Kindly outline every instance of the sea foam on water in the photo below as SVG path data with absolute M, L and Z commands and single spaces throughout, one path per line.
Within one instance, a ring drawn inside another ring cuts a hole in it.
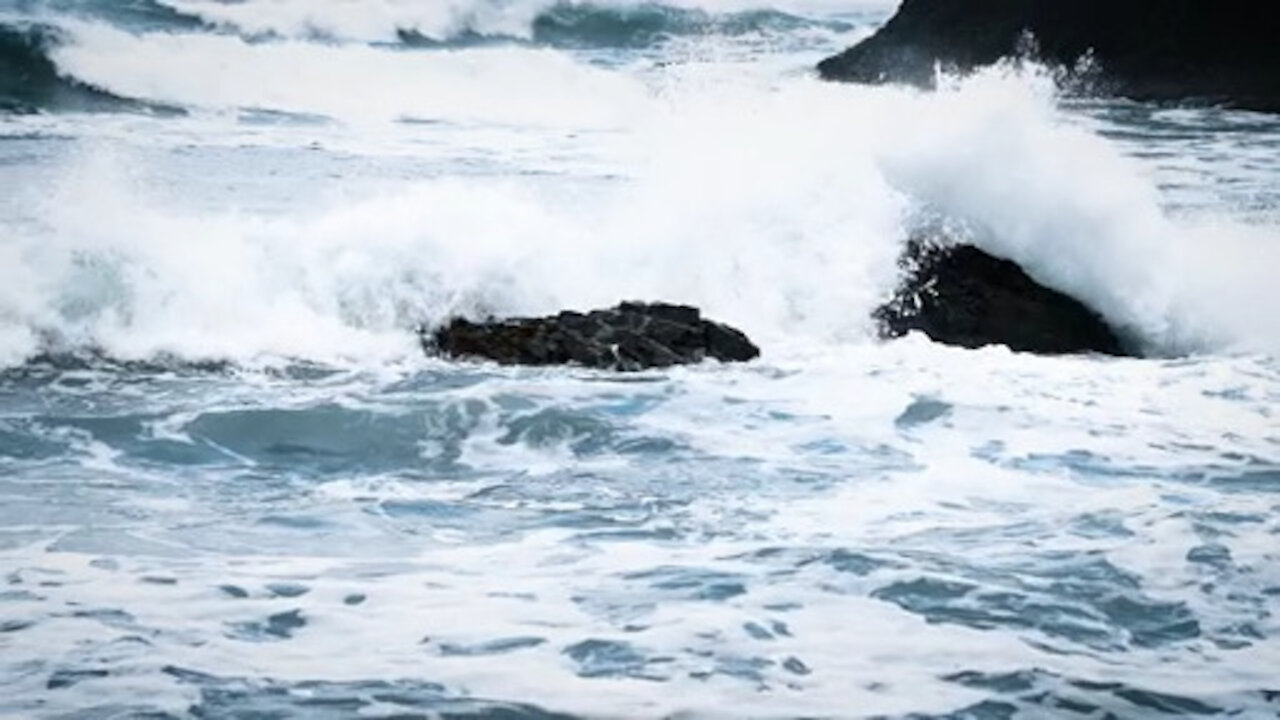
M 579 157 L 617 179 L 573 180 L 492 173 L 405 179 L 397 186 L 298 206 L 266 219 L 227 209 L 167 207 L 129 143 L 85 147 L 62 163 L 68 189 L 40 205 L 40 217 L 16 243 L 31 248 L 14 262 L 9 333 L 62 334 L 131 356 L 162 350 L 241 357 L 277 353 L 335 358 L 398 345 L 391 337 L 458 312 L 531 314 L 638 298 L 693 303 L 783 348 L 795 341 L 864 342 L 872 335 L 868 314 L 896 284 L 896 258 L 908 236 L 941 217 L 959 237 L 1021 263 L 1037 280 L 1076 295 L 1159 354 L 1220 349 L 1269 349 L 1280 341 L 1266 272 L 1277 251 L 1271 227 L 1242 224 L 1222 215 L 1170 217 L 1149 171 L 1109 141 L 1062 118 L 1050 81 L 1033 68 L 990 70 L 934 93 L 825 84 L 804 75 L 779 78 L 739 63 L 692 62 L 668 68 L 600 69 L 551 49 L 485 48 L 427 53 L 293 41 L 254 44 L 228 36 L 155 33 L 138 35 L 84 23 L 54 56 L 65 72 L 113 93 L 198 110 L 161 134 L 227 127 L 224 112 L 250 108 L 332 118 L 339 126 L 279 128 L 283 141 L 379 144 L 389 156 L 414 152 L 398 119 L 432 119 L 462 149 L 504 143 L 554 175 L 580 172 Z M 127 164 L 127 182 L 113 176 Z
M 274 0 L 36 3 L 1 9 L 0 60 L 30 72 L 22 95 L 0 100 L 0 621 L 0 717 L 252 716 L 667 717 L 1042 717 L 1074 707 L 1095 715 L 1274 715 L 1280 567 L 1276 560 L 1280 317 L 1269 278 L 1277 266 L 1276 122 L 1256 114 L 1061 97 L 1048 71 L 1024 62 L 942 81 L 938 92 L 819 83 L 812 65 L 887 19 L 891 4 L 826 0 L 629 2 Z M 921 335 L 880 342 L 868 315 L 899 283 L 898 257 L 911 236 L 941 233 L 1016 261 L 1039 281 L 1073 294 L 1143 341 L 1152 358 L 1053 357 L 942 346 Z M 537 315 L 609 306 L 626 299 L 689 303 L 748 332 L 764 352 L 758 361 L 618 374 L 575 367 L 519 368 L 425 357 L 414 330 L 457 316 Z

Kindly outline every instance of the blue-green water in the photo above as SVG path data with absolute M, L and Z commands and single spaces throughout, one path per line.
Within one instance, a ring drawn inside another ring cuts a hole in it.
M 1280 710 L 1280 519 L 1280 317 L 1271 278 L 1280 256 L 1280 122 L 1266 115 L 1059 97 L 1036 67 L 986 72 L 933 93 L 818 83 L 812 63 L 869 32 L 892 7 L 839 0 L 627 2 L 270 2 L 10 0 L 0 6 L 0 571 L 0 716 L 19 718 L 687 717 L 978 718 L 1276 717 Z M 1049 358 L 941 347 L 919 336 L 881 344 L 865 319 L 896 283 L 896 257 L 912 228 L 940 223 L 1082 298 L 1143 342 L 1153 359 Z M 413 330 L 456 314 L 526 314 L 613 304 L 624 297 L 689 302 L 746 330 L 765 350 L 757 362 L 622 375 L 571 368 L 517 369 L 423 357 Z

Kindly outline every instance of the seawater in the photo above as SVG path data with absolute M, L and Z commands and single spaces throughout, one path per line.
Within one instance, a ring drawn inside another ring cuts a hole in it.
M 1269 115 L 1061 96 L 1048 69 L 1022 62 L 943 82 L 936 92 L 819 83 L 812 64 L 868 34 L 894 10 L 889 2 L 698 0 L 671 2 L 401 1 L 5 0 L 0 16 L 0 717 L 22 718 L 674 717 L 1021 718 L 1275 717 L 1280 710 L 1280 519 L 1280 304 L 1271 288 L 1280 259 L 1280 121 Z M 1056 358 L 875 339 L 867 315 L 897 284 L 897 257 L 911 233 L 936 227 L 1021 263 L 1034 277 L 1086 300 L 1143 347 L 1149 359 Z M 530 314 L 604 306 L 628 298 L 690 303 L 747 331 L 765 350 L 760 361 L 621 375 L 573 368 L 521 369 L 424 357 L 413 330 L 455 315 Z

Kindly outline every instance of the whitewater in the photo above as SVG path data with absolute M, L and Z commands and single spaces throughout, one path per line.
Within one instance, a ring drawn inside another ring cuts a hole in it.
M 1280 298 L 1280 119 L 1266 114 L 1096 98 L 1060 89 L 1061 71 L 1026 60 L 942 81 L 937 91 L 822 83 L 813 65 L 871 33 L 894 12 L 891 0 L 244 0 L 0 0 L 0 718 L 1130 718 L 1280 715 Z M 941 233 L 1018 262 L 1032 277 L 1092 305 L 1147 357 L 1042 356 L 878 338 L 869 314 L 898 286 L 903 246 L 918 233 Z M 521 316 L 609 306 L 628 299 L 685 303 L 744 330 L 764 351 L 759 361 L 622 374 L 575 368 L 515 368 L 427 357 L 416 333 L 456 317 Z

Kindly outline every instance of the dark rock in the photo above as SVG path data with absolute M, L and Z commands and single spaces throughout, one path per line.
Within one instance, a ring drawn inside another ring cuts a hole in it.
M 426 351 L 453 357 L 469 357 L 489 359 L 504 364 L 541 365 L 574 364 L 589 367 L 630 371 L 698 362 L 706 358 L 728 361 L 746 361 L 758 357 L 760 351 L 743 333 L 731 327 L 703 319 L 698 309 L 686 306 L 627 302 L 614 308 L 581 313 L 566 311 L 555 316 L 539 318 L 493 319 L 478 323 L 459 318 L 431 332 L 423 332 L 422 339 Z
M 1075 299 L 1035 282 L 1016 263 L 995 257 L 971 245 L 940 246 L 917 240 L 910 242 L 901 262 L 907 274 L 895 297 L 872 313 L 884 338 L 899 337 L 914 329 L 923 332 L 936 342 L 971 348 L 1000 343 L 1016 351 L 1051 354 L 1096 352 L 1116 356 L 1128 354 L 1114 332 L 1098 314 Z
M 1101 89 L 1140 100 L 1169 101 L 1195 100 L 1254 110 L 1280 112 L 1280 4 L 1263 0 L 904 0 L 896 15 L 872 37 L 818 65 L 819 73 L 826 79 L 871 83 L 902 82 L 926 86 L 932 83 L 936 65 L 965 71 L 1016 55 L 1027 46 L 1028 33 L 1034 40 L 1035 56 L 1050 63 L 1070 67 L 1089 55 L 1101 73 Z

